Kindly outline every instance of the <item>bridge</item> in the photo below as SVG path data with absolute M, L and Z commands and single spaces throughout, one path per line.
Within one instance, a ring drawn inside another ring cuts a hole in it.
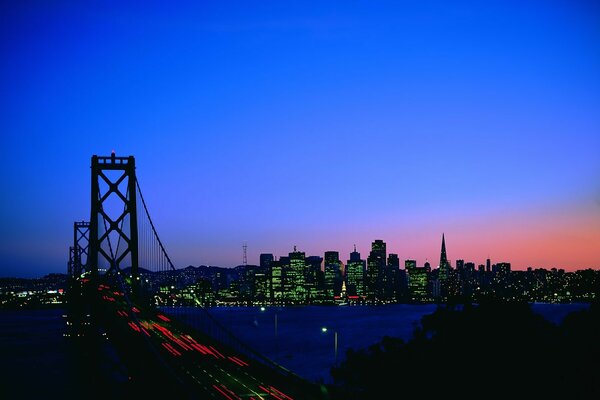
M 91 160 L 91 196 L 89 221 L 76 221 L 73 226 L 73 245 L 69 249 L 68 273 L 70 278 L 70 287 L 68 293 L 68 336 L 78 339 L 94 336 L 105 336 L 114 347 L 124 363 L 135 388 L 154 398 L 161 394 L 176 395 L 182 398 L 251 399 L 269 399 L 286 400 L 312 398 L 329 398 L 325 388 L 308 382 L 248 347 L 211 316 L 209 310 L 203 307 L 197 307 L 204 323 L 193 327 L 179 321 L 169 309 L 157 307 L 153 295 L 157 285 L 177 285 L 167 272 L 175 269 L 152 220 L 137 177 L 134 157 L 117 157 L 114 152 L 108 157 L 93 156 Z M 159 282 L 146 282 L 143 271 L 151 271 Z

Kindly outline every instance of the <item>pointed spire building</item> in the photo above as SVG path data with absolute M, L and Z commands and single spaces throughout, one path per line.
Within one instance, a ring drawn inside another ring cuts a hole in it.
M 441 253 L 440 257 L 439 272 L 439 277 L 440 281 L 443 281 L 447 280 L 449 272 L 449 264 L 447 258 L 445 242 L 445 236 L 443 232 L 442 238 Z

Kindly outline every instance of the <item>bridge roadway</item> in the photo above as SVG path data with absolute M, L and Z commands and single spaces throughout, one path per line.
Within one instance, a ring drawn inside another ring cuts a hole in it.
M 142 309 L 132 305 L 123 293 L 105 284 L 100 284 L 96 287 L 100 305 L 96 307 L 95 313 L 99 315 L 107 327 L 109 337 L 122 352 L 126 353 L 126 364 L 131 368 L 133 379 L 144 379 L 144 386 L 149 393 L 156 395 L 160 392 L 172 394 L 176 392 L 184 397 L 193 398 L 212 398 L 232 400 L 251 399 L 265 399 L 288 400 L 314 398 L 327 398 L 326 393 L 318 386 L 299 379 L 293 376 L 287 376 L 243 355 L 203 334 L 192 330 L 159 311 Z

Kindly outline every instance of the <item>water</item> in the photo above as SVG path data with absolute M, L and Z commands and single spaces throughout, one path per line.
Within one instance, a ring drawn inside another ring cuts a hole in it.
M 110 396 L 124 393 L 123 388 L 127 376 L 120 361 L 108 341 L 88 341 L 84 343 L 62 336 L 66 331 L 66 323 L 63 317 L 65 310 L 56 308 L 35 310 L 0 310 L 0 398 L 38 399 L 43 398 L 79 398 L 92 391 Z
M 391 336 L 409 340 L 414 330 L 424 315 L 432 313 L 438 307 L 432 304 L 422 305 L 395 304 L 383 306 L 344 306 L 266 307 L 264 311 L 257 307 L 215 307 L 210 309 L 210 313 L 242 341 L 255 350 L 301 376 L 316 382 L 331 383 L 330 368 L 336 363 L 335 344 L 336 331 L 338 341 L 337 362 L 343 361 L 347 348 L 359 349 L 366 348 L 377 343 L 385 336 Z M 559 323 L 570 312 L 586 308 L 587 304 L 532 304 L 532 309 L 554 323 Z M 188 308 L 186 312 L 190 322 L 197 310 Z M 181 318 L 186 318 L 185 314 L 177 314 Z M 277 318 L 277 332 L 275 328 L 275 318 Z M 327 331 L 323 332 L 325 326 Z
M 5 395 L 15 395 L 21 392 L 26 393 L 30 391 L 31 379 L 36 381 L 36 387 L 43 386 L 48 393 L 55 393 L 64 389 L 64 382 L 70 372 L 67 361 L 68 353 L 63 336 L 65 324 L 61 316 L 64 311 L 55 309 L 49 310 L 0 311 L 0 360 L 2 371 L 0 379 L 1 393 Z M 37 395 L 42 393 L 33 388 Z
M 423 315 L 433 312 L 437 308 L 433 305 L 391 305 L 374 307 L 360 306 L 332 307 L 288 307 L 282 308 L 268 307 L 264 312 L 257 307 L 217 307 L 210 310 L 212 314 L 242 340 L 258 351 L 307 379 L 315 381 L 331 382 L 329 371 L 335 360 L 334 335 L 338 331 L 338 362 L 342 360 L 348 347 L 364 348 L 380 341 L 384 335 L 400 337 L 408 340 Z M 99 393 L 115 397 L 125 393 L 123 380 L 127 378 L 122 364 L 109 346 L 100 345 L 94 352 L 86 346 L 82 348 L 71 340 L 62 336 L 66 328 L 61 309 L 0 311 L 0 398 L 56 398 L 60 397 L 75 398 L 91 387 Z M 557 324 L 570 312 L 587 308 L 587 304 L 533 304 L 532 309 Z M 188 318 L 200 310 L 188 309 Z M 277 334 L 275 334 L 275 315 L 277 315 Z M 322 332 L 321 327 L 328 327 L 327 332 Z

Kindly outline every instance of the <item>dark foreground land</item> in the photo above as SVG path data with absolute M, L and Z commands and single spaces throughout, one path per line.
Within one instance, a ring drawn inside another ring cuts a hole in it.
M 343 398 L 361 399 L 400 397 L 416 395 L 422 398 L 485 398 L 491 396 L 495 398 L 580 398 L 585 399 L 600 398 L 600 304 L 596 302 L 587 309 L 574 312 L 566 316 L 559 326 L 532 312 L 529 304 L 483 304 L 479 306 L 466 306 L 460 310 L 453 308 L 440 308 L 431 315 L 424 316 L 414 338 L 407 342 L 400 339 L 386 337 L 380 343 L 362 351 L 349 351 L 345 362 L 331 372 Z

